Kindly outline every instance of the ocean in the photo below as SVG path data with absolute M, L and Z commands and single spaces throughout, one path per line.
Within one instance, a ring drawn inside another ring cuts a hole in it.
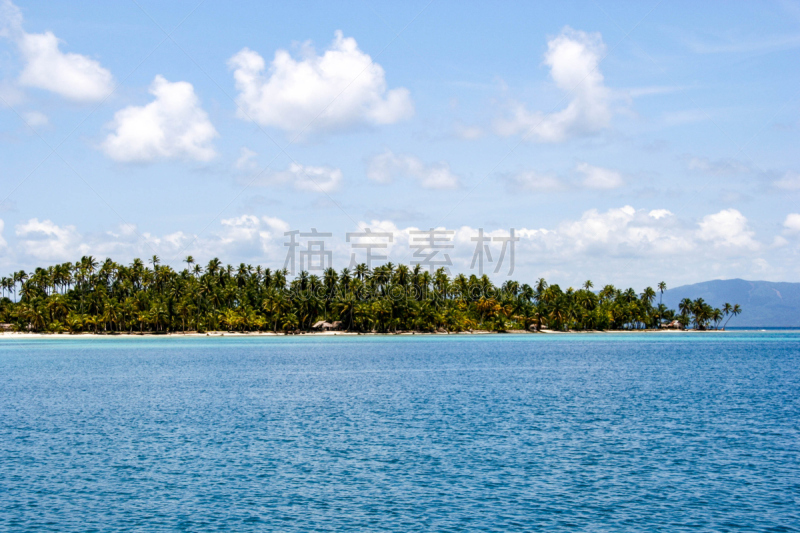
M 458 336 L 62 338 L 0 340 L 0 530 L 19 531 L 527 531 L 797 531 L 800 524 L 800 331 L 737 331 L 702 334 L 670 333 Z

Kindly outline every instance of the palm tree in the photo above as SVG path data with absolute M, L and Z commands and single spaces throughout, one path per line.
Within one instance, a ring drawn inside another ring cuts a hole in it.
M 659 305 L 660 303 L 661 305 L 663 298 L 663 294 L 667 289 L 667 284 L 663 281 L 662 281 L 658 283 L 657 287 L 660 293 Z
M 689 298 L 685 298 L 680 301 L 679 306 L 679 311 L 682 316 L 687 316 L 692 313 L 693 306 L 693 302 Z
M 357 265 L 355 271 L 326 269 L 320 277 L 303 271 L 289 281 L 287 272 L 242 263 L 236 268 L 213 258 L 204 269 L 190 256 L 185 257 L 186 268 L 179 272 L 161 264 L 156 255 L 147 264 L 137 257 L 128 265 L 118 264 L 109 258 L 100 263 L 92 256 L 85 256 L 75 263 L 63 263 L 35 269 L 30 275 L 22 270 L 0 280 L 1 297 L 14 293 L 16 302 L 0 297 L 0 321 L 13 323 L 17 329 L 43 331 L 94 331 L 185 332 L 187 328 L 202 331 L 224 328 L 239 331 L 308 329 L 316 320 L 340 321 L 345 329 L 358 331 L 445 330 L 484 329 L 497 330 L 551 327 L 555 329 L 608 329 L 649 327 L 664 317 L 675 317 L 675 312 L 660 304 L 656 310 L 651 307 L 656 293 L 649 287 L 639 296 L 632 288 L 622 291 L 608 284 L 596 294 L 589 279 L 577 290 L 564 290 L 540 277 L 533 286 L 509 279 L 498 288 L 487 275 L 449 275 L 441 268 L 432 274 L 419 266 L 385 264 L 370 271 L 366 264 Z M 690 317 L 701 330 L 711 321 L 719 326 L 718 313 L 704 302 L 687 300 L 681 303 L 681 320 L 688 322 Z M 727 319 L 742 311 L 737 306 L 726 306 L 722 312 Z
M 728 321 L 735 316 L 739 315 L 742 311 L 741 307 L 737 304 L 731 306 L 727 302 L 725 305 L 725 315 L 729 315 L 722 328 L 724 330 L 727 325 Z
M 713 309 L 713 310 L 710 315 L 710 319 L 714 322 L 714 329 L 718 329 L 719 322 L 723 319 L 724 315 L 720 309 L 717 308 Z

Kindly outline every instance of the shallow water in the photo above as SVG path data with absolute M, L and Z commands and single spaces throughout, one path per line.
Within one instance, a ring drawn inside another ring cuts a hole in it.
M 520 530 L 665 531 L 703 530 L 792 531 L 800 524 L 800 341 L 799 332 L 730 332 L 723 334 L 436 336 L 424 337 L 33 339 L 0 341 L 0 530 L 39 531 L 177 530 L 288 531 L 377 530 L 502 531 Z

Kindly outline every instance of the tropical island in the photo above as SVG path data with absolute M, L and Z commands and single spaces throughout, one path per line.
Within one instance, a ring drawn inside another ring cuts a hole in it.
M 187 256 L 185 268 L 178 272 L 153 255 L 148 266 L 138 258 L 128 266 L 107 259 L 101 263 L 91 256 L 85 256 L 75 263 L 62 263 L 28 273 L 21 270 L 1 279 L 0 321 L 4 330 L 39 333 L 200 333 L 217 331 L 302 333 L 317 330 L 335 330 L 364 333 L 507 331 L 573 331 L 683 329 L 691 326 L 696 330 L 723 329 L 731 318 L 741 313 L 740 305 L 725 304 L 722 309 L 713 308 L 701 299 L 682 299 L 678 310 L 667 309 L 651 286 L 640 293 L 631 288 L 623 290 L 608 284 L 595 292 L 592 281 L 587 281 L 578 289 L 564 289 L 541 278 L 532 285 L 508 281 L 496 287 L 488 277 L 459 274 L 451 278 L 442 267 L 433 273 L 414 266 L 387 264 L 370 269 L 365 263 L 339 272 L 328 267 L 319 276 L 302 271 L 290 281 L 288 271 L 248 265 L 223 265 L 216 257 L 203 267 Z M 662 281 L 656 288 L 663 295 L 667 285 Z

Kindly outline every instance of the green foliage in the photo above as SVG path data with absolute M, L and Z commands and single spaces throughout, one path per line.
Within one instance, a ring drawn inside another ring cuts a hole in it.
M 364 264 L 338 272 L 330 267 L 319 276 L 301 272 L 291 281 L 286 270 L 274 271 L 249 265 L 225 266 L 215 257 L 203 268 L 187 256 L 185 269 L 177 272 L 154 256 L 147 267 L 139 258 L 126 266 L 107 259 L 101 264 L 89 255 L 77 262 L 36 269 L 31 275 L 21 271 L 1 279 L 0 319 L 18 331 L 61 332 L 146 332 L 159 333 L 189 331 L 308 331 L 318 320 L 339 321 L 342 329 L 361 332 L 440 331 L 547 329 L 562 331 L 658 328 L 663 323 L 675 319 L 700 329 L 717 327 L 742 311 L 738 305 L 714 309 L 701 300 L 680 302 L 679 314 L 660 303 L 654 307 L 656 293 L 650 286 L 638 295 L 633 289 L 621 290 L 609 285 L 594 293 L 592 281 L 585 282 L 580 289 L 563 289 L 540 278 L 533 287 L 510 280 L 496 288 L 487 276 L 448 276 L 442 268 L 433 273 L 390 263 L 371 270 Z M 661 293 L 665 288 L 663 282 L 658 286 Z

